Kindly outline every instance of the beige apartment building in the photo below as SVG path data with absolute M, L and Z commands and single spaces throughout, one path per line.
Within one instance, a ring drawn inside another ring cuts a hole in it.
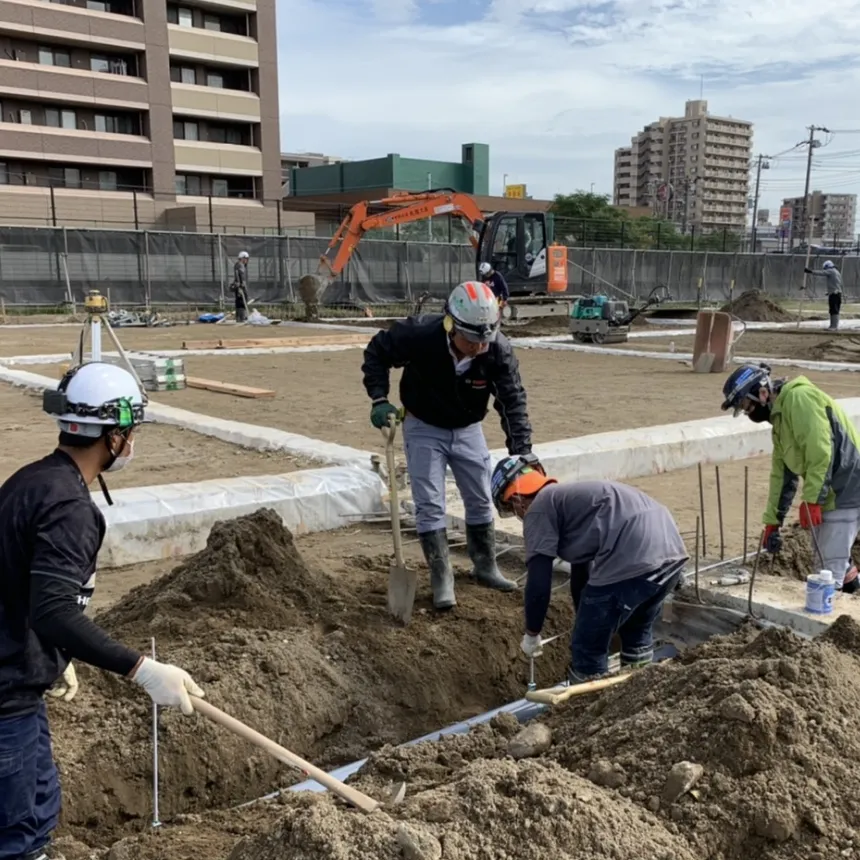
M 634 207 L 648 206 L 655 215 L 675 222 L 680 229 L 707 232 L 728 229 L 734 232 L 743 232 L 746 226 L 749 191 L 749 167 L 752 149 L 753 123 L 728 117 L 718 117 L 708 113 L 706 100 L 687 100 L 683 117 L 664 117 L 648 125 L 631 140 L 631 145 L 615 150 L 613 203 L 617 206 Z
M 809 215 L 812 219 L 812 242 L 817 244 L 850 245 L 855 242 L 855 230 L 857 199 L 857 194 L 828 194 L 816 189 L 809 196 Z M 791 208 L 791 229 L 792 245 L 805 241 L 807 232 L 804 223 L 804 197 L 799 197 L 783 199 L 783 207 Z
M 187 229 L 270 228 L 307 217 L 280 212 L 281 180 L 275 0 L 0 0 L 0 225 Z

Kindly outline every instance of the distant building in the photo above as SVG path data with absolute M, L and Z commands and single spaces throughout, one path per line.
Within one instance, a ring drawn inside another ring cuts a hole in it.
M 815 189 L 810 195 L 808 216 L 812 218 L 812 239 L 813 243 L 838 245 L 843 244 L 850 244 L 854 241 L 855 231 L 857 194 L 829 194 Z M 797 244 L 805 240 L 807 232 L 804 222 L 804 197 L 799 197 L 783 199 L 783 207 L 791 208 L 791 230 L 792 244 Z
M 727 229 L 742 233 L 746 225 L 749 188 L 749 165 L 752 147 L 752 122 L 708 114 L 706 100 L 686 101 L 684 117 L 663 117 L 648 125 L 631 140 L 631 145 L 615 150 L 613 203 L 625 207 L 647 207 L 656 215 L 672 220 L 683 230 L 690 228 L 705 232 Z
M 304 152 L 306 153 L 281 153 L 281 165 L 282 187 L 283 196 L 289 196 L 291 172 L 293 168 L 307 168 L 338 164 L 346 160 L 342 158 L 320 153 Z
M 769 209 L 758 209 L 756 219 L 756 224 L 759 226 L 767 226 L 770 222 Z

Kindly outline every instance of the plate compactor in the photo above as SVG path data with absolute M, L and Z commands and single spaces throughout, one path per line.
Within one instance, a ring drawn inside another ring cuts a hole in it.
M 654 288 L 640 308 L 630 311 L 627 301 L 612 299 L 604 295 L 578 298 L 574 303 L 571 311 L 569 328 L 575 342 L 605 345 L 627 342 L 631 323 L 637 317 L 649 308 L 671 298 L 665 285 Z

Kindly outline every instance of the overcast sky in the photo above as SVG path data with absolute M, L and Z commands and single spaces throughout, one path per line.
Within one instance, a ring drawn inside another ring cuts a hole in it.
M 492 193 L 501 193 L 504 173 L 510 183 L 526 183 L 531 196 L 544 198 L 581 189 L 612 194 L 613 152 L 645 124 L 663 116 L 682 115 L 686 98 L 698 98 L 702 78 L 711 113 L 754 121 L 754 153 L 782 153 L 806 137 L 809 123 L 826 126 L 835 134 L 819 133 L 812 188 L 841 193 L 860 191 L 860 135 L 846 132 L 860 128 L 856 97 L 860 83 L 860 0 L 757 0 L 622 0 L 590 3 L 573 0 L 278 0 L 282 150 L 319 151 L 355 160 L 396 152 L 406 157 L 459 161 L 461 143 L 475 141 L 490 144 Z M 784 196 L 803 194 L 805 149 L 778 159 L 763 175 L 761 205 L 775 212 Z

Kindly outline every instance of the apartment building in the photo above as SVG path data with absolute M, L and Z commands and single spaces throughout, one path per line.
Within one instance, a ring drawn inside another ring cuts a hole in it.
M 746 226 L 749 185 L 749 166 L 752 148 L 752 123 L 728 117 L 719 117 L 708 113 L 707 100 L 686 101 L 684 117 L 664 117 L 644 127 L 631 141 L 631 145 L 615 150 L 613 203 L 626 207 L 648 206 L 658 216 L 674 221 L 683 230 L 695 229 L 704 233 L 727 229 L 741 233 Z
M 808 214 L 812 219 L 812 242 L 820 244 L 851 244 L 855 241 L 857 194 L 828 194 L 816 189 L 809 196 Z M 804 222 L 804 196 L 783 199 L 783 207 L 791 208 L 791 227 L 792 243 L 796 244 L 805 240 L 807 232 Z
M 200 229 L 240 225 L 252 228 L 274 227 L 277 218 L 291 218 L 280 213 L 281 182 L 275 0 L 28 0 L 0 0 L 0 224 Z

